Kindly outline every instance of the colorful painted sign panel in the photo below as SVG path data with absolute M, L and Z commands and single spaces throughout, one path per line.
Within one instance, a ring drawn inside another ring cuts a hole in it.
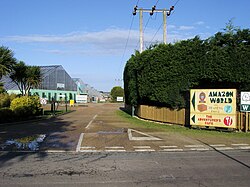
M 190 125 L 205 126 L 221 127 L 230 128 L 236 128 L 236 89 L 194 89 L 190 91 Z

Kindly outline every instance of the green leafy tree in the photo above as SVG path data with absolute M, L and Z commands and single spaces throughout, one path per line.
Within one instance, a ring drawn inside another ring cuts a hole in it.
M 0 78 L 1 80 L 2 76 L 6 75 L 11 72 L 12 68 L 16 63 L 16 59 L 13 57 L 14 55 L 12 51 L 6 47 L 1 46 L 0 49 Z
M 113 101 L 116 101 L 117 97 L 124 97 L 124 89 L 122 87 L 118 86 L 114 87 L 113 87 L 111 91 L 111 94 L 110 94 L 112 98 Z
M 24 62 L 20 61 L 20 62 L 16 64 L 13 68 L 13 71 L 10 76 L 10 77 L 14 83 L 15 82 L 19 89 L 22 95 L 28 95 L 31 88 L 36 88 L 40 85 L 41 81 L 41 76 L 42 78 L 40 67 L 36 66 L 26 66 Z

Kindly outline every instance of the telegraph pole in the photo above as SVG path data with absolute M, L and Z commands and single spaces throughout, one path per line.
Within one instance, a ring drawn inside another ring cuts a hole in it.
M 144 45 L 144 40 L 143 33 L 144 35 L 143 30 L 143 9 L 140 9 L 139 11 L 140 15 L 139 19 L 140 21 L 139 20 L 140 24 L 140 53 L 144 52 L 143 51 Z
M 163 40 L 164 44 L 167 44 L 167 11 L 165 8 L 163 11 Z
M 169 10 L 165 9 L 156 9 L 156 6 L 153 6 L 152 9 L 146 9 L 140 8 L 139 11 L 137 6 L 135 6 L 133 12 L 134 17 L 138 11 L 139 12 L 140 36 L 140 52 L 142 52 L 144 47 L 143 27 L 143 13 L 145 12 L 150 13 L 150 17 L 151 16 L 155 13 L 153 12 L 158 12 L 163 13 L 163 41 L 165 45 L 167 42 L 167 16 L 170 16 L 171 12 L 172 11 L 174 10 L 174 6 L 171 6 Z

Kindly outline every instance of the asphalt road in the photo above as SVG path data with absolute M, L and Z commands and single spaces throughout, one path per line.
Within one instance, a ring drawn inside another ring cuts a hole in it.
M 249 186 L 250 182 L 250 155 L 249 151 L 227 151 L 223 152 L 217 151 L 207 151 L 203 152 L 175 152 L 171 153 L 161 152 L 127 153 L 32 153 L 0 153 L 0 186 L 92 186 L 170 186 L 183 186 L 187 187 L 204 186 L 245 186 Z
M 136 127 L 115 115 L 115 111 L 122 105 L 112 104 L 97 104 L 78 108 L 72 113 L 47 120 L 8 126 L 0 126 L 0 144 L 9 139 L 28 136 L 36 134 L 46 134 L 46 139 L 41 145 L 39 152 L 14 152 L 11 150 L 0 151 L 0 186 L 129 186 L 225 186 L 249 186 L 250 182 L 250 146 L 249 138 L 238 138 L 222 137 L 210 138 L 205 136 L 193 137 L 178 133 L 172 133 L 162 132 L 158 129 L 149 129 L 142 127 Z

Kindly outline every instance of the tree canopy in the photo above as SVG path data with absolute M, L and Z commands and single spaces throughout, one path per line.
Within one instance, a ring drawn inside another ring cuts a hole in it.
M 37 88 L 41 82 L 41 77 L 42 77 L 40 69 L 40 67 L 36 66 L 26 66 L 24 62 L 20 61 L 13 67 L 13 71 L 11 72 L 10 77 L 11 78 L 13 82 L 15 82 L 19 89 L 22 95 L 28 95 L 31 88 Z
M 116 101 L 117 97 L 124 97 L 124 89 L 123 88 L 119 86 L 116 86 L 112 88 L 111 92 L 110 96 L 111 95 L 113 101 Z
M 229 24 L 225 32 L 219 32 L 207 39 L 202 40 L 197 36 L 193 38 L 172 44 L 160 44 L 153 46 L 141 53 L 137 51 L 128 61 L 124 70 L 124 80 L 125 100 L 127 104 L 135 105 L 144 104 L 158 106 L 166 106 L 175 109 L 186 107 L 189 99 L 189 90 L 193 88 L 235 88 L 239 90 L 250 90 L 250 29 L 232 29 Z
M 0 78 L 1 80 L 2 76 L 6 75 L 11 72 L 12 68 L 16 63 L 16 58 L 15 60 L 14 55 L 12 51 L 6 47 L 2 46 L 0 48 Z

